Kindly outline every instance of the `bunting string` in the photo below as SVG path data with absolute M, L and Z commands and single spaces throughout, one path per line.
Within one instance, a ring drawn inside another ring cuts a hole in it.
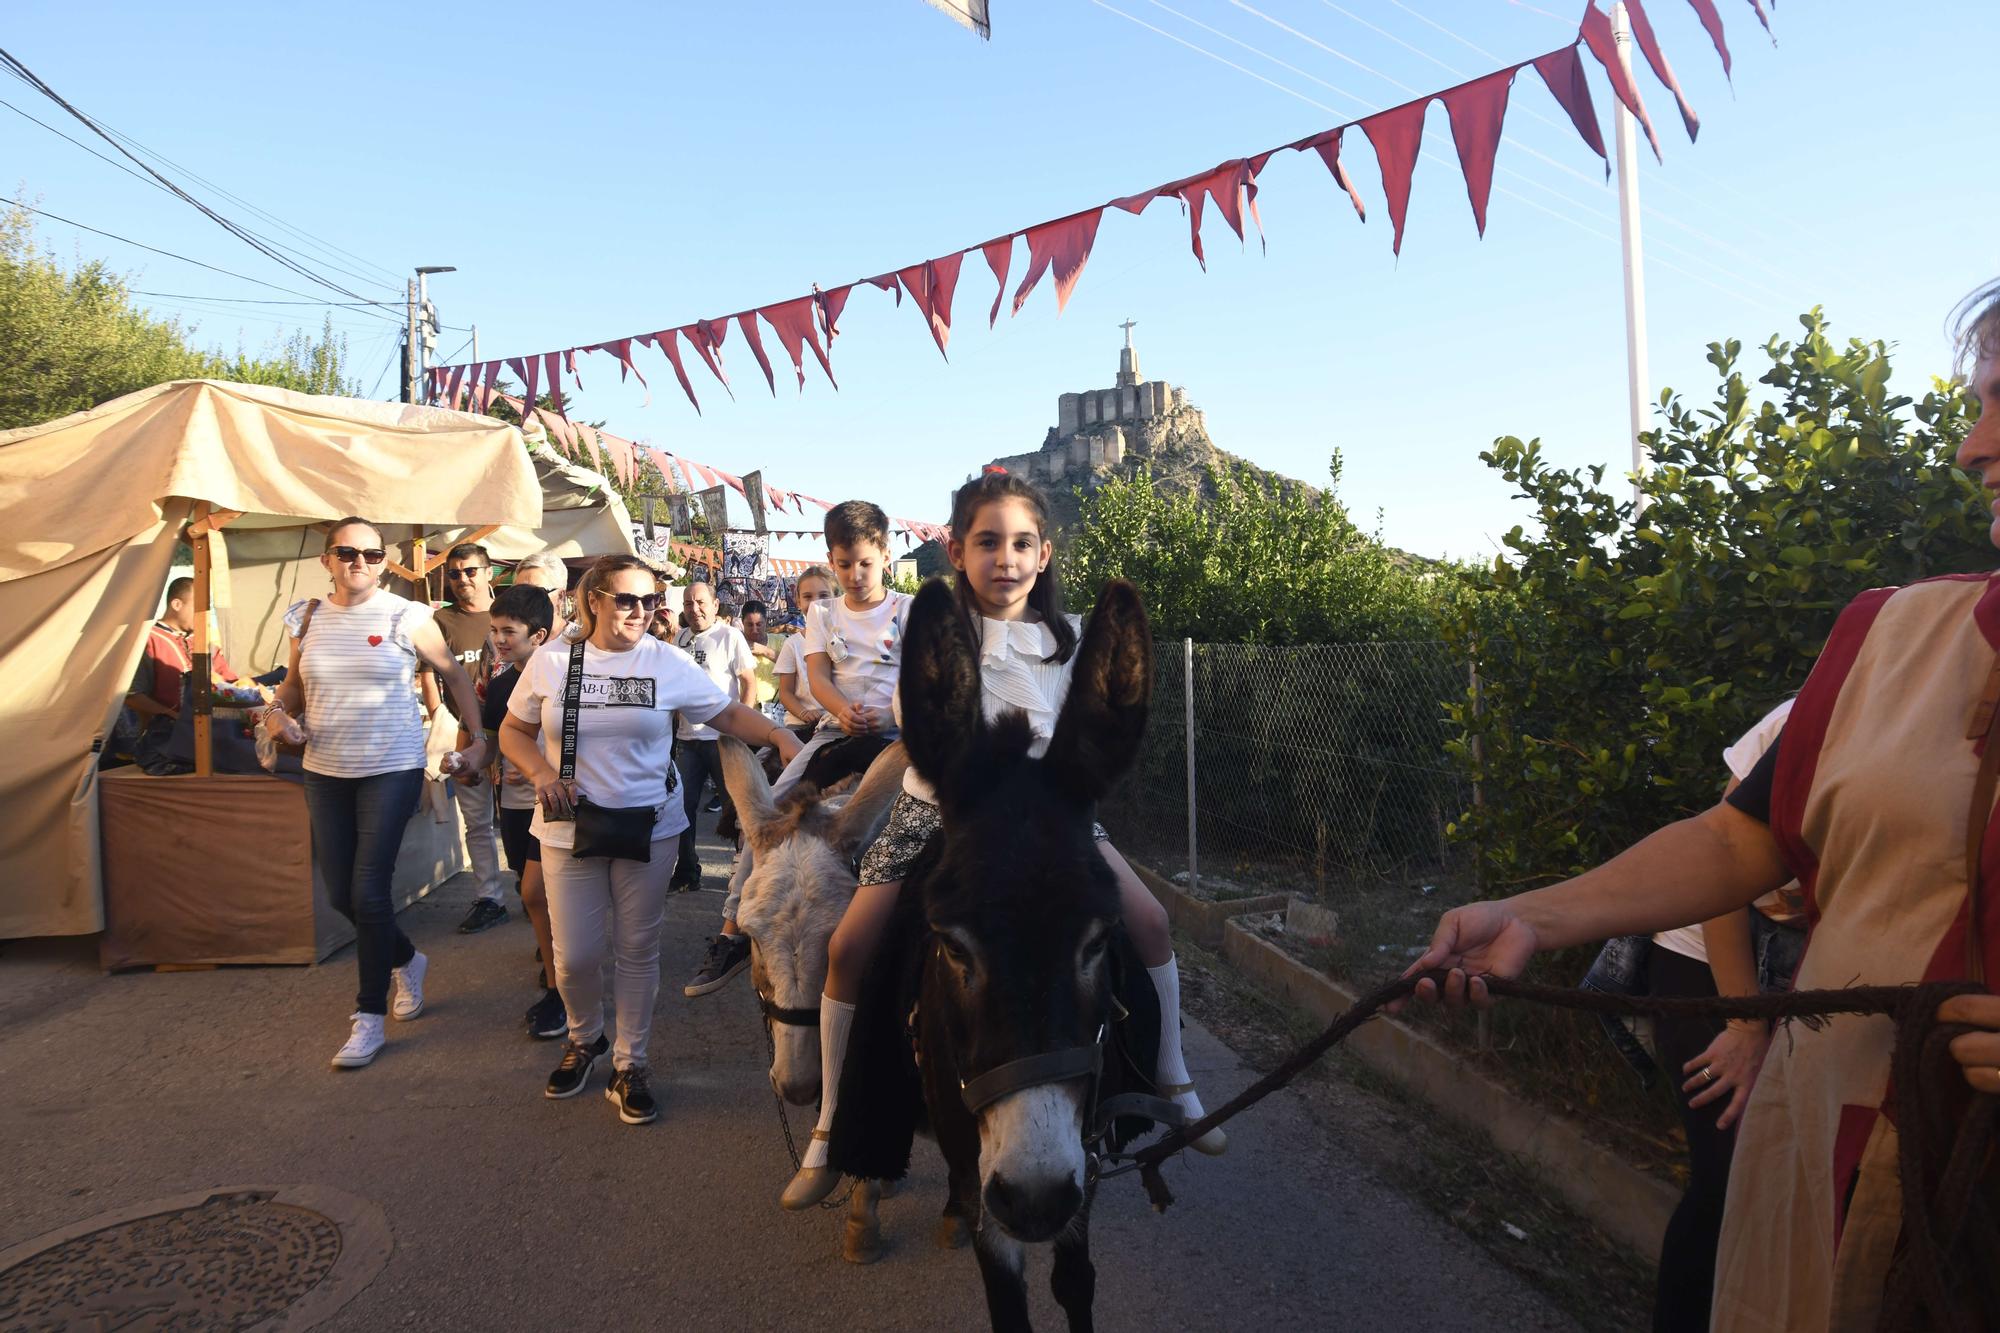
M 1160 199 L 1174 200 L 1187 220 L 1193 257 L 1206 270 L 1201 224 L 1210 205 L 1242 243 L 1253 225 L 1264 243 L 1257 203 L 1261 173 L 1277 152 L 1314 152 L 1365 223 L 1366 210 L 1340 155 L 1344 132 L 1356 129 L 1375 151 L 1394 253 L 1400 254 L 1423 126 L 1432 101 L 1445 105 L 1477 232 L 1484 236 L 1495 161 L 1514 82 L 1523 71 L 1533 71 L 1609 175 L 1610 164 L 1581 55 L 1587 51 L 1602 69 L 1612 93 L 1634 115 L 1657 157 L 1661 146 L 1635 80 L 1618 58 L 1610 20 L 1593 0 L 1587 0 L 1576 37 L 1569 44 L 1410 101 L 1184 178 L 880 274 L 733 314 L 528 356 L 433 367 L 426 371 L 425 391 L 430 402 L 482 404 L 497 392 L 503 370 L 512 370 L 528 403 L 548 402 L 551 437 L 568 450 L 605 448 L 624 475 L 639 446 L 569 425 L 563 377 L 576 381 L 578 355 L 607 354 L 646 388 L 633 349 L 652 346 L 662 354 L 689 404 L 701 412 L 685 353 L 689 349 L 732 398 L 723 352 L 733 330 L 774 394 L 777 378 L 762 330 L 773 333 L 803 391 L 807 351 L 837 390 L 830 358 L 849 296 L 859 287 L 877 287 L 901 305 L 907 295 L 940 351 L 947 356 L 955 297 L 965 260 L 976 252 L 997 284 L 988 323 L 996 324 L 1014 265 L 1016 242 L 1026 243 L 1026 266 L 1012 294 L 1011 313 L 1017 316 L 1046 277 L 1061 314 L 1093 251 L 1106 209 L 1139 215 Z M 1626 0 L 1635 44 L 1652 74 L 1673 97 L 1691 142 L 1700 122 L 1684 95 L 1641 0 Z M 1731 62 L 1715 0 L 1688 0 L 1729 76 Z M 694 463 L 694 468 L 742 491 L 740 480 Z M 1762 0 L 1749 2 L 1768 33 L 1770 23 Z
M 523 399 L 503 392 L 485 390 L 473 407 L 483 412 L 495 404 L 505 404 L 527 424 L 538 425 L 552 440 L 568 437 L 572 454 L 580 446 L 589 451 L 592 464 L 600 471 L 608 471 L 626 486 L 638 481 L 645 462 L 651 461 L 668 486 L 691 494 L 725 485 L 750 503 L 750 497 L 743 478 L 707 464 L 595 428 L 566 421 L 550 408 L 534 407 L 530 413 Z M 764 503 L 772 510 L 812 517 L 808 504 L 824 514 L 835 504 L 795 490 L 784 489 L 766 480 L 762 484 Z M 945 542 L 949 537 L 949 526 L 921 520 L 890 516 L 890 528 L 908 543 Z M 807 538 L 823 537 L 824 528 L 768 530 L 768 535 Z

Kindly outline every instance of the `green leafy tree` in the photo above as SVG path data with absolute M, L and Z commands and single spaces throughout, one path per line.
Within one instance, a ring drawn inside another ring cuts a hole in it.
M 1165 638 L 1192 637 L 1201 642 L 1277 645 L 1436 638 L 1439 607 L 1454 594 L 1457 572 L 1442 566 L 1422 568 L 1357 525 L 1336 494 L 1343 464 L 1337 452 L 1331 460 L 1329 489 L 1316 492 L 1302 486 L 1269 486 L 1241 465 L 1212 474 L 1215 497 L 1159 494 L 1146 467 L 1128 477 L 1116 477 L 1083 498 L 1081 522 L 1069 542 L 1064 569 L 1073 607 L 1087 610 L 1107 579 L 1125 577 L 1143 590 L 1156 633 Z
M 1453 746 L 1485 797 L 1454 830 L 1480 845 L 1495 889 L 1560 878 L 1599 861 L 1659 826 L 1714 803 L 1723 780 L 1720 752 L 1769 708 L 1801 686 L 1843 605 L 1864 589 L 1992 567 L 1983 491 L 1952 463 L 1975 409 L 1962 388 L 1935 378 L 1920 400 L 1891 392 L 1889 350 L 1881 341 L 1834 344 L 1816 307 L 1796 342 L 1772 338 L 1758 396 L 1739 367 L 1739 342 L 1711 344 L 1708 358 L 1720 379 L 1714 401 L 1695 407 L 1663 391 L 1661 425 L 1645 437 L 1657 464 L 1642 484 L 1645 507 L 1603 489 L 1604 468 L 1568 472 L 1547 466 L 1537 442 L 1503 437 L 1484 456 L 1533 506 L 1538 532 L 1517 527 L 1505 538 L 1508 551 L 1479 580 L 1486 594 L 1458 605 L 1449 633 L 1479 660 L 1481 696 L 1453 706 L 1465 736 Z
M 318 340 L 300 331 L 256 358 L 239 349 L 233 356 L 198 349 L 179 320 L 157 318 L 133 306 L 127 281 L 100 260 L 83 260 L 67 268 L 38 244 L 30 216 L 18 206 L 0 210 L 0 428 L 13 428 L 51 420 L 161 382 L 193 378 L 239 380 L 319 393 L 359 394 L 359 384 L 346 377 L 347 344 L 327 322 Z

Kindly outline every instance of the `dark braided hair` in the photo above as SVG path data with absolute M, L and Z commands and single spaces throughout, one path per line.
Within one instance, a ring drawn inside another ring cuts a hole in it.
M 1041 538 L 1049 540 L 1050 512 L 1046 497 L 1031 481 L 991 466 L 979 476 L 961 486 L 954 495 L 951 519 L 952 540 L 962 543 L 969 538 L 980 510 L 989 504 L 1012 498 L 1025 502 L 1033 512 Z M 1077 648 L 1077 634 L 1066 615 L 1054 550 L 1045 569 L 1039 574 L 1026 599 L 1030 608 L 1039 614 L 1056 640 L 1056 650 L 1047 661 L 1067 662 Z M 979 622 L 981 614 L 968 578 L 961 572 L 954 576 L 954 591 L 962 623 L 975 645 L 981 641 Z

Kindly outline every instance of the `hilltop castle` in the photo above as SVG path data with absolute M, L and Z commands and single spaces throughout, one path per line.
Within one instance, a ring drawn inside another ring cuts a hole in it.
M 997 465 L 1059 492 L 1078 485 L 1093 486 L 1106 469 L 1126 470 L 1128 463 L 1156 458 L 1172 436 L 1206 435 L 1201 411 L 1189 403 L 1185 389 L 1160 380 L 1142 381 L 1131 331 L 1135 323 L 1128 319 L 1122 326 L 1125 336 L 1114 387 L 1059 395 L 1056 421 L 1038 451 L 992 460 Z

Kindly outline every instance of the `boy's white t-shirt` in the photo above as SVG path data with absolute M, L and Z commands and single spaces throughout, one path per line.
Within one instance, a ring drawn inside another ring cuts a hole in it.
M 730 699 L 681 650 L 646 635 L 632 650 L 608 653 L 586 643 L 578 726 L 575 778 L 578 795 L 606 808 L 657 807 L 652 840 L 678 836 L 688 826 L 672 761 L 672 718 L 676 711 L 703 722 L 725 709 Z M 569 647 L 551 645 L 532 656 L 507 706 L 510 715 L 539 726 L 542 754 L 552 766 L 560 766 L 564 695 L 570 655 Z M 550 821 L 538 804 L 530 830 L 543 845 L 568 849 L 574 844 L 574 824 L 567 820 Z
M 778 676 L 790 674 L 795 676 L 792 687 L 804 710 L 801 714 L 786 709 L 787 725 L 799 726 L 816 722 L 825 714 L 811 694 L 804 661 L 804 635 L 793 634 L 785 637 L 774 672 Z
M 879 604 L 858 611 L 849 607 L 844 596 L 817 602 L 807 611 L 802 654 L 827 653 L 835 685 L 850 703 L 866 706 L 885 714 L 892 708 L 899 674 L 905 622 L 910 595 L 888 590 Z
M 683 628 L 677 635 L 676 644 L 731 702 L 738 699 L 738 673 L 755 670 L 756 659 L 740 630 L 727 622 L 718 620 L 700 635 Z M 683 715 L 679 721 L 678 738 L 689 741 L 715 741 L 721 734 L 711 727 Z
M 1747 732 L 1723 752 L 1724 762 L 1738 783 L 1746 779 L 1767 750 L 1778 740 L 1795 700 L 1787 698 L 1768 713 Z M 1703 926 L 1699 924 L 1660 932 L 1653 937 L 1654 943 L 1684 956 L 1704 962 L 1708 960 Z M 1783 901 L 1787 889 L 1781 889 L 1760 897 L 1753 906 L 1780 923 L 1795 919 Z

